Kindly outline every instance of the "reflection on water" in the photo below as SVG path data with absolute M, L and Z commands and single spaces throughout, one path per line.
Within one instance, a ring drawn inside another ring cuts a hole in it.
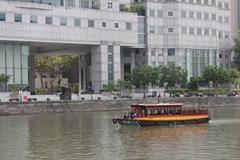
M 61 160 L 98 159 L 107 160 L 114 159 L 119 160 L 124 159 L 177 159 L 181 160 L 190 159 L 239 159 L 240 155 L 240 108 L 222 108 L 211 108 L 210 112 L 212 119 L 209 124 L 194 126 L 160 127 L 138 128 L 140 127 L 121 127 L 112 124 L 112 118 L 120 115 L 120 112 L 107 112 L 75 113 L 53 114 L 48 114 L 21 116 L 0 117 L 0 160 Z

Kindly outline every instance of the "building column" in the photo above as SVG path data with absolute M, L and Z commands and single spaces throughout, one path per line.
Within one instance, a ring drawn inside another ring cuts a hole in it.
M 81 82 L 81 62 L 82 64 L 81 59 L 81 55 L 79 55 L 79 93 L 80 93 L 82 89 Z
M 29 87 L 30 92 L 34 92 L 35 90 L 35 55 L 30 53 L 29 56 L 29 75 L 28 79 L 30 88 Z
M 88 89 L 86 85 L 86 54 L 84 54 L 83 57 L 82 65 L 83 73 L 83 78 L 82 76 L 83 84 L 83 89 L 86 90 Z
M 135 67 L 135 49 L 131 49 L 131 72 Z
M 121 79 L 121 64 L 120 49 L 120 45 L 116 44 L 114 44 L 113 47 L 113 79 L 115 83 L 119 80 Z
M 100 90 L 103 89 L 103 85 L 106 84 L 108 84 L 108 47 L 107 43 L 101 42 L 103 43 L 98 46 L 92 46 L 91 49 L 92 58 L 91 59 L 91 71 L 92 89 L 93 89 L 95 93 L 99 93 Z

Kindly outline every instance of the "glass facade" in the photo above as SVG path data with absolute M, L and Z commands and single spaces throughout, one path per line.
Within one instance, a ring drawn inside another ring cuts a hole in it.
M 108 79 L 109 81 L 113 81 L 113 46 L 109 45 L 108 48 Z
M 206 66 L 211 65 L 216 66 L 217 64 L 217 52 L 216 50 L 212 50 L 212 57 L 210 57 L 210 50 L 202 49 L 201 50 L 197 49 L 192 49 L 191 52 L 191 70 L 192 68 L 191 76 L 193 77 L 197 77 L 201 76 L 201 75 L 203 71 Z M 209 60 L 212 58 L 212 61 Z
M 27 85 L 28 83 L 28 63 L 29 47 L 25 45 L 19 43 L 1 42 L 0 43 L 0 74 L 2 73 L 6 74 L 10 76 L 9 84 L 18 84 L 23 85 L 21 84 Z

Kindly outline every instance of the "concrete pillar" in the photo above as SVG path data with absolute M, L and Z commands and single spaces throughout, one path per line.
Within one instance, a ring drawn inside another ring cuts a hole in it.
M 107 43 L 102 42 L 101 45 L 97 46 L 92 46 L 91 49 L 92 56 L 91 61 L 92 67 L 91 65 L 91 70 L 92 86 L 94 90 L 95 93 L 97 93 L 102 89 L 104 84 L 108 84 L 108 48 Z
M 86 84 L 86 56 L 84 53 L 83 58 L 82 64 L 83 74 L 83 89 L 86 90 L 87 89 Z
M 79 91 L 80 93 L 82 89 L 81 82 L 81 55 L 79 55 Z
M 30 92 L 34 92 L 35 90 L 35 58 L 34 54 L 30 54 L 29 57 L 29 75 L 28 80 L 30 88 L 29 87 L 30 91 Z
M 113 53 L 114 51 L 113 56 L 113 75 L 114 73 L 113 77 L 115 82 L 117 82 L 120 78 L 121 80 L 121 64 L 120 49 L 120 45 L 116 44 L 114 44 L 113 47 Z
M 131 72 L 135 67 L 135 50 L 133 49 L 131 49 Z

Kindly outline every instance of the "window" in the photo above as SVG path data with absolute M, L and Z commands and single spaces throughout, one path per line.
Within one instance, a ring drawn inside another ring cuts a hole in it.
M 81 27 L 81 20 L 77 18 L 75 19 L 74 20 L 74 25 L 79 27 L 80 25 Z
M 219 2 L 218 5 L 219 8 L 222 9 L 222 2 Z
M 116 28 L 119 28 L 119 23 L 114 23 L 114 27 Z
M 149 11 L 149 16 L 151 17 L 155 17 L 155 11 L 151 9 Z
M 5 21 L 6 19 L 6 14 L 4 13 L 0 13 L 0 21 Z
M 217 35 L 217 33 L 216 29 L 212 29 L 212 36 L 216 37 Z
M 94 28 L 94 21 L 92 20 L 88 20 L 88 27 L 93 28 Z
M 201 28 L 197 28 L 197 35 L 202 35 L 202 29 Z
M 216 21 L 216 14 L 214 13 L 212 13 L 212 20 L 215 21 Z
M 132 30 L 132 24 L 128 22 L 126 24 L 126 30 Z
M 168 11 L 168 16 L 171 17 L 173 16 L 173 11 Z
M 225 17 L 224 20 L 225 23 L 229 24 L 229 17 Z
M 151 51 L 151 56 L 155 56 L 155 48 L 152 48 Z
M 156 67 L 156 64 L 153 60 L 151 63 L 153 67 Z
M 211 5 L 215 5 L 214 6 L 216 5 L 216 0 L 211 0 Z
M 108 3 L 108 8 L 110 8 L 111 9 L 113 5 L 113 4 L 110 0 Z
M 222 17 L 223 16 L 219 16 L 219 23 L 222 23 L 223 22 Z
M 67 18 L 65 17 L 60 17 L 60 25 L 67 25 Z
M 186 11 L 181 11 L 181 17 L 186 18 Z
M 46 24 L 52 24 L 52 17 L 46 17 Z
M 150 26 L 149 29 L 150 34 L 151 33 L 155 33 L 155 26 Z
M 163 17 L 163 11 L 158 10 L 158 17 Z
M 185 27 L 181 27 L 181 30 L 182 34 L 187 34 L 187 28 Z
M 204 13 L 204 18 L 205 20 L 209 20 L 209 13 Z
M 197 12 L 197 19 L 201 20 L 202 18 L 202 16 L 201 12 Z
M 207 5 L 208 5 L 208 0 L 204 0 L 204 4 Z
M 123 55 L 123 57 L 127 57 L 130 58 L 131 57 L 131 53 L 129 52 L 124 52 Z
M 15 22 L 22 22 L 22 15 L 20 14 L 15 14 L 14 17 Z
M 221 31 L 219 31 L 219 38 L 223 38 L 223 32 Z
M 168 48 L 168 56 L 175 56 L 175 49 L 173 48 Z
M 194 0 L 189 0 L 189 3 L 193 4 L 194 2 Z
M 229 33 L 230 32 L 225 32 L 225 39 L 229 39 L 230 38 Z
M 159 25 L 158 29 L 158 33 L 161 34 L 163 33 L 163 27 L 160 27 Z
M 189 11 L 189 18 L 194 19 L 194 12 L 193 11 Z
M 30 23 L 32 23 L 36 24 L 37 22 L 37 16 L 35 15 L 31 15 L 30 18 Z
M 173 28 L 168 28 L 168 33 L 173 33 Z
M 192 27 L 189 28 L 189 33 L 190 35 L 194 35 L 194 28 Z
M 229 4 L 227 3 L 225 3 L 225 9 L 229 9 Z
M 204 31 L 204 35 L 207 36 L 209 35 L 209 29 L 205 28 Z
M 106 28 L 106 22 L 102 22 L 102 27 L 105 28 Z
M 113 47 L 114 46 L 110 45 L 108 47 L 108 53 L 113 53 Z

